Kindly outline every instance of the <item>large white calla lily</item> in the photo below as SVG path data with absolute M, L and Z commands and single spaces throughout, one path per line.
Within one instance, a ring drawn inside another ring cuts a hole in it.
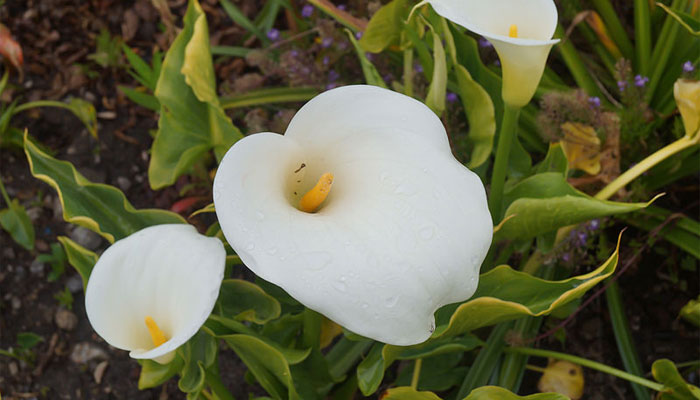
M 491 242 L 492 222 L 487 207 L 484 187 L 478 177 L 462 165 L 452 156 L 446 133 L 438 117 L 425 105 L 407 96 L 373 86 L 358 85 L 333 89 L 314 98 L 295 115 L 284 136 L 273 133 L 254 134 L 237 142 L 223 158 L 214 182 L 214 200 L 219 221 L 227 239 L 246 265 L 261 277 L 282 287 L 297 300 L 358 334 L 391 344 L 410 345 L 425 341 L 434 330 L 434 313 L 439 306 L 468 299 L 476 289 L 479 269 Z
M 514 107 L 521 107 L 529 103 L 533 96 L 542 76 L 547 58 L 552 46 L 560 39 L 552 39 L 558 20 L 557 10 L 553 0 L 427 0 L 438 14 L 488 39 L 494 46 L 501 60 L 503 80 L 502 95 L 505 102 Z
M 114 243 L 102 254 L 91 273 L 86 290 L 86 309 L 88 318 L 95 331 L 112 346 L 129 351 L 131 357 L 141 359 L 152 359 L 165 364 L 173 358 L 175 350 L 193 336 L 207 319 L 213 309 L 223 277 L 226 253 L 221 240 L 200 235 L 193 226 L 182 224 L 169 224 L 148 227 Z

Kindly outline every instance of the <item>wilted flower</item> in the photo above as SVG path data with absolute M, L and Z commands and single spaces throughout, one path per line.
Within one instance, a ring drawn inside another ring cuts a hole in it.
M 426 0 L 438 14 L 488 39 L 494 46 L 499 56 L 502 66 L 503 84 L 502 93 L 504 101 L 514 107 L 521 107 L 530 102 L 540 81 L 550 49 L 560 39 L 552 39 L 558 20 L 557 10 L 553 0 L 493 0 L 489 1 L 477 0 Z
M 227 240 L 248 267 L 261 277 L 280 286 L 302 303 L 358 334 L 391 344 L 410 345 L 426 340 L 434 329 L 434 312 L 443 305 L 468 299 L 476 288 L 480 266 L 490 245 L 492 229 L 484 188 L 479 178 L 453 158 L 445 130 L 439 118 L 422 103 L 404 95 L 374 86 L 358 85 L 333 89 L 318 96 L 302 107 L 292 120 L 284 136 L 268 132 L 251 135 L 237 142 L 227 153 L 218 169 L 214 184 L 214 200 L 219 221 Z
M 96 332 L 112 346 L 129 351 L 132 358 L 143 359 L 152 359 L 165 364 L 173 358 L 175 350 L 193 336 L 210 315 L 218 295 L 224 272 L 226 252 L 220 240 L 200 235 L 191 225 L 169 224 L 148 227 L 116 242 L 104 252 L 92 270 L 87 286 L 85 301 L 88 319 Z
M 681 115 L 687 136 L 692 138 L 700 135 L 700 81 L 684 79 L 678 79 L 674 85 L 674 97 Z

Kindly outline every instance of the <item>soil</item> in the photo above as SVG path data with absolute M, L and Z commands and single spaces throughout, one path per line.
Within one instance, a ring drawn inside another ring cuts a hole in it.
M 0 8 L 0 18 L 22 46 L 24 54 L 24 76 L 21 81 L 15 73 L 10 80 L 12 89 L 3 95 L 3 101 L 18 99 L 22 102 L 43 99 L 64 100 L 72 96 L 90 101 L 98 111 L 99 139 L 93 138 L 79 120 L 65 110 L 46 108 L 29 110 L 12 119 L 12 125 L 27 131 L 54 153 L 56 158 L 70 161 L 88 179 L 120 187 L 135 208 L 156 207 L 169 209 L 182 197 L 179 191 L 197 180 L 183 177 L 174 187 L 155 192 L 148 186 L 147 169 L 152 138 L 149 131 L 157 128 L 157 115 L 125 99 L 116 85 L 137 86 L 122 64 L 102 68 L 90 57 L 95 51 L 97 38 L 103 28 L 120 37 L 132 48 L 148 59 L 155 46 L 166 49 L 169 38 L 161 23 L 161 16 L 148 0 L 123 1 L 107 0 L 7 0 Z M 39 254 L 49 253 L 58 236 L 69 236 L 99 253 L 109 244 L 98 236 L 64 223 L 56 193 L 47 185 L 33 178 L 21 149 L 3 148 L 0 152 L 1 177 L 11 197 L 16 198 L 28 209 L 36 232 L 36 250 L 28 251 L 17 245 L 4 230 L 0 230 L 0 349 L 17 348 L 17 334 L 31 331 L 44 339 L 27 354 L 31 360 L 19 361 L 0 355 L 0 391 L 4 399 L 184 399 L 174 378 L 159 389 L 137 390 L 139 365 L 123 351 L 111 347 L 94 333 L 85 315 L 83 292 L 78 274 L 68 265 L 56 280 L 50 280 L 51 266 L 34 261 Z M 645 370 L 649 370 L 653 361 L 662 357 L 681 362 L 700 359 L 698 329 L 677 318 L 680 308 L 699 293 L 697 271 L 680 268 L 684 255 L 672 246 L 660 246 L 668 251 L 665 255 L 649 247 L 619 281 L 633 335 Z M 622 368 L 603 295 L 597 298 L 565 327 L 566 337 L 563 342 L 553 336 L 540 341 L 540 346 L 570 353 Z M 221 87 L 234 91 L 262 85 L 291 81 L 294 77 L 271 76 L 245 61 L 222 58 L 215 63 Z M 248 393 L 264 394 L 259 387 L 245 381 L 245 367 L 230 350 L 221 350 L 220 361 L 223 380 L 236 398 L 248 398 Z M 609 375 L 585 370 L 587 399 L 632 399 L 630 385 Z M 286 108 L 245 110 L 230 115 L 244 131 L 254 131 L 261 124 L 269 128 L 285 124 L 297 105 Z M 215 42 L 234 45 L 243 42 L 245 31 L 232 26 L 216 0 L 203 1 Z M 686 179 L 668 190 L 687 194 L 662 199 L 662 206 L 698 218 L 698 179 Z M 330 84 L 326 62 L 320 62 L 304 83 L 323 87 Z M 569 264 L 577 270 L 594 267 L 594 256 L 578 252 Z M 255 16 L 261 5 L 253 0 L 235 2 L 248 16 Z M 184 0 L 168 1 L 178 24 L 186 6 Z M 536 393 L 537 372 L 526 372 L 524 390 Z M 646 241 L 646 232 L 628 229 L 624 242 Z M 341 73 L 348 83 L 360 80 L 356 64 Z M 61 305 L 56 295 L 67 290 L 73 295 L 72 307 Z M 622 226 L 609 224 L 602 235 L 613 241 Z M 630 259 L 637 249 L 628 245 L 623 249 L 620 266 Z M 364 16 L 368 7 L 360 1 L 348 3 Z M 195 189 L 186 196 L 212 196 L 208 189 Z M 700 381 L 696 370 L 685 376 L 697 385 Z

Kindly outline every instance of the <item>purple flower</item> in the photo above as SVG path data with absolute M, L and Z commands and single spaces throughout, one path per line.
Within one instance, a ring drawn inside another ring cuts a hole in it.
M 301 11 L 301 16 L 305 18 L 309 18 L 313 13 L 314 9 L 312 5 L 308 4 L 304 5 Z
M 600 221 L 598 219 L 594 219 L 590 221 L 589 224 L 590 229 L 594 230 L 598 229 L 600 225 Z
M 420 63 L 416 63 L 415 65 L 414 63 L 414 71 L 418 73 L 422 73 L 423 72 L 423 68 L 421 64 Z
M 365 54 L 367 60 L 371 62 L 372 62 L 374 58 L 374 54 L 367 52 Z
M 578 233 L 577 231 L 577 237 L 579 245 L 585 245 L 587 240 L 587 233 L 583 231 L 579 231 Z
M 329 60 L 330 61 L 328 56 L 324 56 L 322 60 L 323 65 L 326 66 L 329 64 Z
M 479 47 L 484 48 L 488 48 L 493 47 L 492 43 L 485 38 L 481 37 L 478 41 Z
M 326 85 L 326 90 L 330 90 L 339 86 L 338 85 L 337 83 L 328 83 L 330 84 Z
M 269 30 L 266 35 L 268 39 L 272 41 L 276 41 L 280 37 L 280 33 L 278 29 L 273 28 Z
M 635 86 L 640 87 L 644 87 L 649 80 L 649 78 L 645 76 L 640 75 L 636 75 L 634 79 L 635 83 Z
M 502 66 L 501 65 L 500 60 L 496 59 L 494 62 L 494 65 L 498 67 Z
M 562 260 L 565 262 L 569 262 L 571 258 L 571 257 L 570 253 L 564 253 L 562 256 Z
M 601 103 L 601 101 L 599 97 L 595 96 L 594 97 L 590 97 L 588 100 L 590 105 L 596 108 L 600 107 Z
M 333 38 L 331 37 L 324 37 L 322 40 L 321 45 L 323 48 L 327 48 L 330 47 L 333 43 Z
M 690 61 L 686 61 L 683 65 L 683 70 L 685 73 L 689 73 L 693 72 L 695 68 L 694 67 L 693 63 Z
M 363 35 L 363 32 L 361 31 L 359 31 L 355 33 L 355 37 L 358 41 L 359 40 L 362 38 Z
M 451 103 L 455 102 L 458 98 L 457 94 L 452 92 L 448 92 L 446 95 L 446 100 Z
M 338 78 L 339 80 L 340 75 L 336 70 L 330 70 L 328 74 L 328 81 L 331 82 L 335 82 Z
M 345 4 L 341 4 L 337 6 L 337 9 L 342 11 L 346 11 L 347 10 L 347 6 Z
M 299 51 L 295 49 L 294 49 L 290 51 L 289 54 L 291 57 L 295 58 L 299 56 Z
M 626 89 L 627 85 L 627 81 L 625 81 L 619 80 L 621 81 L 617 81 L 617 85 L 620 92 L 622 92 Z

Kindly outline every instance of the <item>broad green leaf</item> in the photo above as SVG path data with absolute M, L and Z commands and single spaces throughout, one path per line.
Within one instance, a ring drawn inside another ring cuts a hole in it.
M 68 108 L 74 115 L 80 119 L 94 138 L 97 138 L 97 122 L 96 111 L 92 103 L 78 98 L 71 98 L 68 102 Z
M 143 390 L 160 386 L 182 370 L 183 365 L 183 361 L 181 357 L 177 356 L 169 363 L 164 365 L 149 359 L 144 359 L 140 361 L 141 366 L 141 370 L 138 382 L 138 386 L 139 390 Z
M 242 135 L 225 114 L 216 95 L 214 73 L 209 45 L 206 17 L 196 0 L 191 0 L 184 21 L 184 27 L 165 56 L 155 94 L 161 105 L 159 128 L 153 144 L 151 160 L 149 166 L 149 181 L 152 188 L 159 189 L 172 184 L 209 150 L 213 149 L 217 159 L 221 159 L 225 153 Z
M 63 247 L 67 258 L 70 264 L 77 270 L 81 277 L 83 282 L 83 289 L 85 290 L 92 270 L 98 259 L 98 255 L 91 251 L 83 247 L 69 238 L 64 236 L 59 236 L 57 239 Z
M 699 295 L 697 300 L 691 299 L 686 305 L 682 307 L 679 313 L 680 317 L 693 324 L 696 326 L 700 327 L 700 297 Z
M 425 104 L 439 116 L 441 116 L 445 109 L 447 78 L 447 67 L 445 51 L 440 37 L 433 30 L 433 51 L 434 65 L 432 77 L 425 101 Z
M 225 11 L 228 15 L 238 26 L 242 27 L 248 31 L 253 34 L 264 44 L 268 44 L 269 40 L 261 30 L 251 21 L 245 15 L 241 10 L 228 0 L 220 0 L 220 2 Z
M 571 187 L 562 175 L 558 173 L 543 173 L 529 177 L 507 190 L 504 196 L 504 203 L 508 205 L 504 218 L 504 222 L 495 236 L 494 241 L 506 239 L 526 239 L 550 232 L 562 227 L 601 217 L 640 210 L 651 204 L 656 198 L 647 203 L 624 203 L 599 200 L 589 196 Z
M 21 348 L 26 350 L 34 347 L 39 343 L 44 341 L 44 338 L 32 332 L 22 332 L 17 334 L 16 341 L 17 345 Z
M 659 400 L 685 400 L 700 399 L 700 389 L 685 382 L 683 378 L 678 371 L 674 363 L 667 359 L 661 359 L 654 362 L 652 366 L 652 374 L 655 380 L 664 385 L 664 389 L 659 394 Z
M 467 69 L 457 63 L 454 67 L 460 93 L 460 97 L 469 123 L 469 139 L 473 146 L 470 160 L 468 167 L 472 169 L 480 166 L 488 159 L 491 153 L 496 129 L 495 112 L 493 102 L 483 87 L 473 80 Z
M 695 36 L 700 36 L 700 20 L 696 17 L 681 11 L 677 11 L 673 10 L 666 5 L 657 1 L 656 4 L 669 14 L 672 17 L 684 28 L 690 33 Z
M 441 337 L 451 337 L 483 327 L 525 316 L 539 316 L 546 315 L 580 297 L 591 288 L 612 274 L 618 264 L 619 240 L 616 249 L 606 262 L 592 272 L 560 281 L 546 281 L 522 272 L 516 271 L 504 265 L 495 268 L 481 275 L 478 287 L 472 298 L 458 306 L 451 316 L 448 324 L 439 326 L 433 335 L 433 339 Z
M 152 225 L 186 222 L 180 215 L 165 210 L 153 209 L 136 210 L 128 201 L 120 190 L 112 186 L 92 183 L 79 173 L 71 163 L 55 159 L 39 149 L 36 144 L 30 141 L 25 132 L 25 151 L 33 176 L 47 183 L 57 191 L 62 206 L 64 219 L 68 222 L 82 226 L 92 230 L 101 235 L 111 242 L 125 237 L 139 230 Z
M 478 388 L 472 391 L 464 400 L 569 400 L 569 398 L 563 395 L 554 393 L 543 393 L 526 396 L 519 396 L 511 392 L 506 389 L 495 386 L 483 386 L 485 387 Z
M 365 358 L 358 366 L 356 370 L 358 385 L 363 395 L 368 396 L 375 392 L 378 388 L 384 376 L 384 372 L 395 359 L 392 354 L 388 354 L 386 358 L 383 355 L 384 344 L 376 342 L 373 346 Z
M 440 400 L 442 399 L 432 392 L 422 391 L 417 391 L 410 387 L 398 387 L 387 390 L 386 393 L 381 396 L 381 400 Z
M 283 355 L 273 347 L 258 338 L 249 335 L 239 334 L 234 335 L 228 335 L 223 338 L 227 343 L 236 353 L 249 369 L 263 388 L 275 399 L 286 399 L 295 400 L 300 398 L 295 389 L 289 366 Z
M 227 279 L 222 283 L 218 300 L 218 306 L 221 313 L 225 316 L 241 320 L 249 321 L 258 324 L 263 324 L 271 320 L 279 317 L 281 309 L 279 302 L 274 298 L 266 293 L 258 286 L 248 281 L 236 279 Z
M 217 355 L 218 344 L 215 338 L 203 330 L 200 330 L 197 334 L 186 343 L 181 349 L 184 365 L 180 373 L 181 377 L 178 383 L 180 390 L 187 393 L 198 393 L 203 388 L 205 377 L 205 369 L 213 365 Z
M 319 89 L 311 87 L 281 87 L 279 88 L 264 88 L 233 96 L 221 98 L 221 106 L 225 109 L 255 106 L 276 103 L 307 101 L 319 94 Z
M 550 143 L 549 148 L 544 160 L 535 166 L 535 173 L 540 174 L 548 172 L 558 172 L 564 177 L 568 177 L 568 161 L 560 143 Z
M 366 27 L 362 37 L 359 43 L 364 50 L 373 53 L 379 53 L 391 45 L 399 42 L 405 19 L 408 13 L 408 4 L 407 0 L 393 0 L 380 8 L 372 17 Z
M 142 106 L 155 112 L 160 112 L 160 104 L 157 98 L 153 95 L 131 88 L 125 86 L 119 85 L 118 88 L 121 91 L 132 101 L 137 104 Z
M 23 247 L 28 250 L 33 250 L 35 241 L 35 231 L 31 221 L 24 207 L 19 202 L 17 199 L 12 199 L 7 209 L 0 210 L 0 224 L 11 236 L 14 241 Z
M 381 76 L 374 66 L 367 58 L 365 52 L 359 44 L 350 30 L 345 29 L 347 35 L 354 47 L 358 56 L 362 69 L 365 79 L 366 83 L 370 85 L 378 86 L 383 88 L 387 88 L 386 84 Z

